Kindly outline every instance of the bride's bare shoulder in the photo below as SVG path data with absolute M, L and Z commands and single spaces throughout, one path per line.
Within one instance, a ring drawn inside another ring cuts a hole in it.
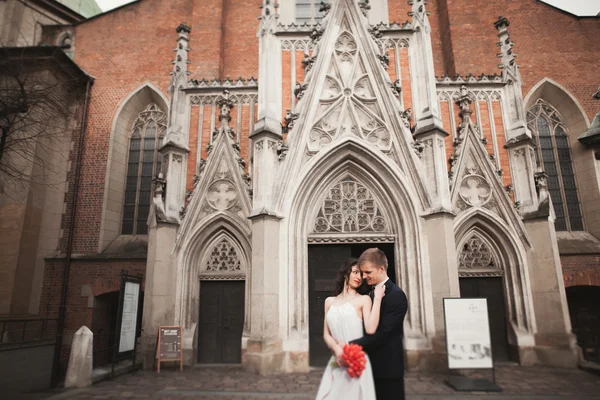
M 360 296 L 360 301 L 365 304 L 371 304 L 372 302 L 370 296 L 365 294 Z
M 325 308 L 327 308 L 335 301 L 336 297 L 334 296 L 329 296 L 331 297 L 327 297 L 325 301 Z

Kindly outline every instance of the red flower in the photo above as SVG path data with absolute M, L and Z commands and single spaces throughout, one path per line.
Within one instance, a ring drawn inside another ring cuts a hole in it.
M 344 354 L 343 352 L 342 359 L 348 364 L 347 371 L 350 377 L 355 378 L 360 377 L 366 365 L 366 361 L 365 354 L 360 345 L 354 344 L 348 344 L 343 347 Z

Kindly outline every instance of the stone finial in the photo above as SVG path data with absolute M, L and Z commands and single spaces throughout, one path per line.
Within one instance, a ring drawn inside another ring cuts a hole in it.
M 534 176 L 535 183 L 538 194 L 538 202 L 541 204 L 549 198 L 549 194 L 547 186 L 547 179 L 548 175 L 544 172 L 541 166 L 538 166 Z
M 225 89 L 222 96 L 217 103 L 220 111 L 219 119 L 221 126 L 213 132 L 213 139 L 221 133 L 226 133 L 233 139 L 235 135 L 232 129 L 229 124 L 232 118 L 231 115 L 231 110 L 234 106 L 234 102 L 230 98 L 230 94 L 229 90 Z
M 268 33 L 270 34 L 274 34 L 276 30 L 276 21 L 279 16 L 277 12 L 278 4 L 275 3 L 275 0 L 263 0 L 262 4 L 258 7 L 261 9 L 261 14 L 258 18 L 260 21 L 259 36 L 263 36 Z
M 502 71 L 502 75 L 505 80 L 509 79 L 521 83 L 521 77 L 515 60 L 517 56 L 513 51 L 512 48 L 514 44 L 510 39 L 508 28 L 510 24 L 507 18 L 500 16 L 498 20 L 494 23 L 494 27 L 498 30 L 499 41 L 497 42 L 497 46 L 500 47 L 500 51 L 496 56 L 502 60 L 498 66 Z
M 180 36 L 187 38 L 187 35 L 191 32 L 191 28 L 188 26 L 183 22 L 176 28 L 176 32 L 180 34 Z
M 362 14 L 366 17 L 368 13 L 368 12 L 371 8 L 370 3 L 369 5 L 370 0 L 359 0 L 358 4 L 361 10 Z
M 428 26 L 428 17 L 429 13 L 424 6 L 427 4 L 427 0 L 412 0 L 407 3 L 412 6 L 411 11 L 407 14 L 413 18 L 413 26 Z
M 465 85 L 462 85 L 460 89 L 460 95 L 456 102 L 459 106 L 461 110 L 459 113 L 463 124 L 467 125 L 471 122 L 470 118 L 472 114 L 470 107 L 473 102 L 473 100 L 469 94 L 467 89 Z
M 321 1 L 320 4 L 319 12 L 322 13 L 323 17 L 325 17 L 330 10 L 331 8 L 331 4 L 327 2 Z

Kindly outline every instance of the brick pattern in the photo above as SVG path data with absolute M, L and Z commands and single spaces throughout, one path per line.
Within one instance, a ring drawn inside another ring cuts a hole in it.
M 562 255 L 561 258 L 565 287 L 584 285 L 600 286 L 600 255 L 596 254 L 594 255 Z
M 484 2 L 437 0 L 429 3 L 426 8 L 431 11 L 432 41 L 436 35 L 443 39 L 443 49 L 433 43 L 436 75 L 467 75 L 472 72 L 474 75 L 499 73 L 497 54 L 497 32 L 493 24 L 501 14 L 510 20 L 511 40 L 515 43 L 514 52 L 519 55 L 517 59 L 524 84 L 524 95 L 538 82 L 545 77 L 549 77 L 567 88 L 580 102 L 591 120 L 596 113 L 600 111 L 600 103 L 590 97 L 599 86 L 596 61 L 600 56 L 600 46 L 597 39 L 600 34 L 600 25 L 595 18 L 577 18 L 536 0 L 511 1 L 507 0 Z
M 91 285 L 93 295 L 97 296 L 120 289 L 120 276 L 122 269 L 133 275 L 145 276 L 146 264 L 145 260 L 117 261 L 94 261 L 72 260 L 69 278 L 69 288 L 67 294 L 67 308 L 64 331 L 65 337 L 62 353 L 62 361 L 67 362 L 70 351 L 70 339 L 73 333 L 78 330 L 81 326 L 85 325 L 91 328 L 92 324 L 93 308 L 88 307 L 88 296 L 82 296 L 82 285 Z M 65 265 L 65 260 L 54 260 L 46 262 L 40 305 L 40 316 L 51 319 L 58 318 L 63 285 L 63 277 Z

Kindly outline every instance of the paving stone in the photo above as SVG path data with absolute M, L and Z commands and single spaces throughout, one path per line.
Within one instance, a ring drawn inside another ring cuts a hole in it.
M 264 399 L 305 400 L 314 398 L 320 382 L 322 371 L 313 370 L 306 374 L 293 374 L 264 377 L 246 372 L 237 366 L 215 368 L 203 367 L 189 368 L 181 372 L 174 370 L 162 370 L 160 374 L 150 371 L 141 371 L 119 377 L 113 380 L 101 382 L 91 387 L 66 391 L 48 398 L 76 400 L 141 398 L 154 399 L 178 399 L 253 400 Z M 437 373 L 417 372 L 408 372 L 405 381 L 407 398 L 411 400 L 454 400 L 461 399 L 476 400 L 480 399 L 495 400 L 564 400 L 569 399 L 600 400 L 600 376 L 579 370 L 542 367 L 501 366 L 496 369 L 496 382 L 504 390 L 500 393 L 458 393 L 444 383 L 446 375 Z

